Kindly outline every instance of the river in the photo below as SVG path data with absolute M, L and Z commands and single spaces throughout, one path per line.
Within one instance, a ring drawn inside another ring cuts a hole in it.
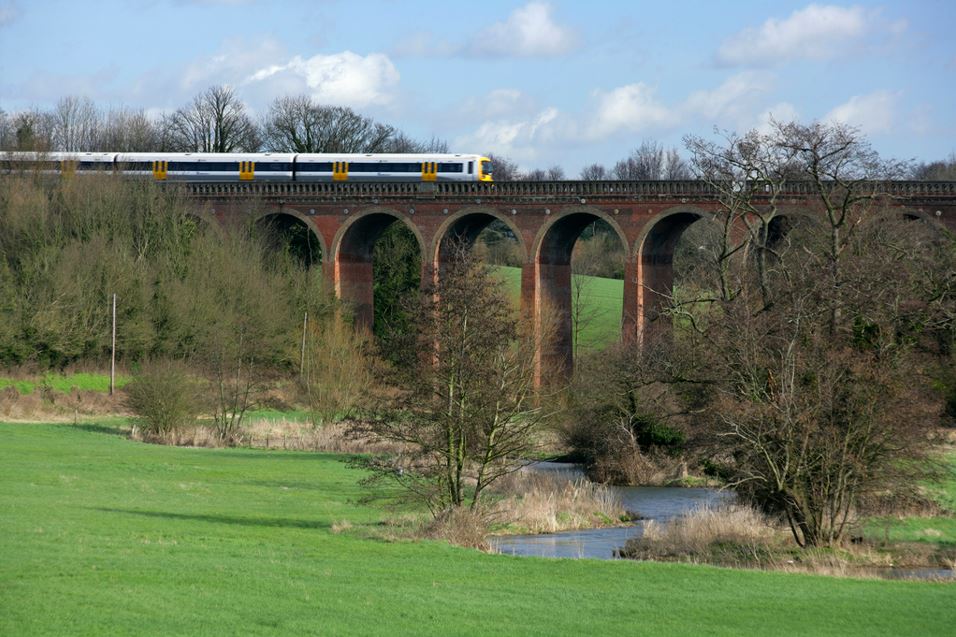
M 700 506 L 734 502 L 734 493 L 710 488 L 654 487 L 612 487 L 611 490 L 617 495 L 625 509 L 641 517 L 631 526 L 561 532 L 548 534 L 497 536 L 491 538 L 491 544 L 498 552 L 509 555 L 563 558 L 618 559 L 618 551 L 631 537 L 639 537 L 647 520 L 666 521 Z M 874 569 L 874 573 L 887 579 L 956 579 L 956 573 L 952 569 L 928 568 L 904 568 Z M 579 465 L 567 463 L 539 462 L 528 466 L 525 470 L 561 475 L 571 480 L 586 479 Z

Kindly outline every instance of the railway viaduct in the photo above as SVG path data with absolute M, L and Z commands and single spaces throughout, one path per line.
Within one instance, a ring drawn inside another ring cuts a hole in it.
M 539 322 L 546 308 L 552 308 L 558 322 L 555 349 L 544 353 L 550 363 L 569 369 L 572 364 L 571 287 L 571 252 L 580 233 L 598 218 L 606 222 L 621 239 L 626 255 L 622 324 L 622 338 L 640 339 L 663 299 L 659 291 L 670 290 L 673 280 L 673 251 L 682 232 L 692 223 L 719 210 L 718 193 L 701 181 L 607 182 L 568 182 L 428 183 L 186 183 L 186 193 L 202 211 L 225 225 L 236 219 L 263 219 L 285 214 L 306 224 L 321 247 L 323 272 L 340 299 L 352 306 L 358 323 L 370 326 L 373 318 L 372 251 L 377 238 L 391 223 L 405 223 L 418 240 L 422 259 L 422 281 L 440 271 L 450 240 L 474 241 L 482 229 L 496 219 L 507 225 L 517 238 L 523 258 L 521 285 L 521 310 Z M 907 217 L 924 219 L 950 231 L 956 231 L 956 182 L 900 182 L 879 185 L 889 209 Z M 782 216 L 812 213 L 812 194 L 807 184 L 794 183 L 777 201 Z

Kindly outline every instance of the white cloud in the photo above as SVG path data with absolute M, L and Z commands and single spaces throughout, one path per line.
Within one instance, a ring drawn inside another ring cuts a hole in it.
M 244 86 L 254 86 L 260 83 L 278 84 L 287 92 L 296 85 L 322 103 L 354 106 L 358 107 L 389 102 L 392 97 L 392 90 L 398 83 L 401 76 L 387 55 L 377 53 L 361 56 L 350 51 L 327 55 L 319 54 L 306 59 L 297 55 L 287 62 L 262 68 L 249 75 L 243 82 Z
M 597 105 L 591 123 L 584 132 L 585 137 L 595 140 L 605 138 L 619 131 L 634 132 L 644 132 L 651 129 L 671 127 L 679 122 L 679 115 L 672 109 L 657 100 L 654 89 L 640 82 L 623 86 L 606 93 L 597 93 Z
M 870 134 L 888 131 L 893 125 L 897 102 L 899 97 L 898 93 L 887 91 L 877 91 L 871 94 L 851 97 L 848 101 L 834 108 L 823 119 L 831 122 L 848 124 L 859 128 L 862 132 Z
M 281 44 L 274 39 L 264 38 L 254 40 L 235 38 L 226 41 L 217 53 L 197 60 L 186 67 L 180 76 L 180 88 L 187 92 L 204 89 L 212 84 L 237 84 L 252 71 L 264 64 L 275 63 L 282 59 L 286 54 Z
M 577 37 L 572 30 L 561 26 L 553 20 L 551 5 L 541 2 L 532 2 L 517 9 L 503 22 L 498 22 L 482 30 L 473 40 L 468 48 L 469 52 L 476 55 L 528 57 L 561 55 L 571 50 L 577 44 Z
M 454 108 L 454 120 L 459 121 L 464 118 L 470 120 L 485 121 L 527 116 L 536 111 L 535 102 L 532 98 L 518 89 L 500 88 L 483 95 L 465 99 L 460 105 Z
M 559 111 L 553 107 L 549 107 L 528 120 L 520 121 L 497 120 L 484 122 L 475 132 L 460 137 L 455 140 L 455 147 L 478 149 L 482 152 L 491 152 L 508 156 L 519 161 L 535 160 L 539 152 L 555 137 L 555 127 L 559 118 Z
M 851 44 L 863 37 L 869 28 L 870 16 L 859 6 L 846 7 L 813 4 L 794 12 L 786 19 L 769 18 L 758 28 L 748 28 L 733 36 L 722 44 L 717 53 L 718 62 L 729 65 L 770 65 L 793 59 L 828 59 L 843 51 Z M 905 23 L 895 28 L 905 28 Z
M 11 1 L 0 1 L 0 28 L 10 25 L 20 17 L 20 10 L 17 2 Z
M 771 73 L 747 71 L 731 76 L 715 89 L 695 91 L 684 101 L 683 110 L 691 116 L 701 116 L 713 124 L 728 124 L 743 128 L 751 123 L 755 102 L 774 88 L 775 78 Z
M 799 120 L 800 116 L 795 106 L 788 102 L 781 102 L 772 106 L 760 114 L 757 118 L 756 125 L 751 128 L 756 128 L 761 133 L 770 133 L 772 129 L 772 122 L 786 123 Z
M 418 31 L 402 36 L 390 50 L 397 57 L 421 57 L 425 56 L 444 57 L 455 55 L 460 47 L 456 47 L 446 40 L 427 31 Z

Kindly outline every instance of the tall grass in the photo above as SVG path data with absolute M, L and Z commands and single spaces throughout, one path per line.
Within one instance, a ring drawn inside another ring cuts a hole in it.
M 750 506 L 731 504 L 715 507 L 701 506 L 682 516 L 663 523 L 654 520 L 648 521 L 645 525 L 642 536 L 629 540 L 623 552 L 628 556 L 639 559 L 674 559 L 693 562 L 721 562 L 729 558 L 733 561 L 751 557 L 758 561 L 761 555 L 766 555 L 771 545 L 780 543 L 783 533 L 767 516 Z
M 533 533 L 549 533 L 566 530 L 608 526 L 621 523 L 628 516 L 619 498 L 607 487 L 584 479 L 570 480 L 564 477 L 526 471 L 518 471 L 503 479 L 495 487 L 495 493 L 499 496 L 490 513 L 491 519 L 499 522 L 498 531 Z

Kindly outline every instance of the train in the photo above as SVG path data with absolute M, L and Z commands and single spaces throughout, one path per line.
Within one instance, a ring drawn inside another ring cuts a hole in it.
M 448 181 L 493 181 L 493 167 L 489 157 L 471 154 L 379 154 L 194 153 L 32 152 L 8 152 L 0 154 L 0 173 L 29 170 L 55 174 L 83 174 L 108 172 L 133 177 L 151 177 L 158 181 L 201 181 L 205 182 L 260 181 L 332 182 L 363 181 L 406 181 L 425 182 Z

